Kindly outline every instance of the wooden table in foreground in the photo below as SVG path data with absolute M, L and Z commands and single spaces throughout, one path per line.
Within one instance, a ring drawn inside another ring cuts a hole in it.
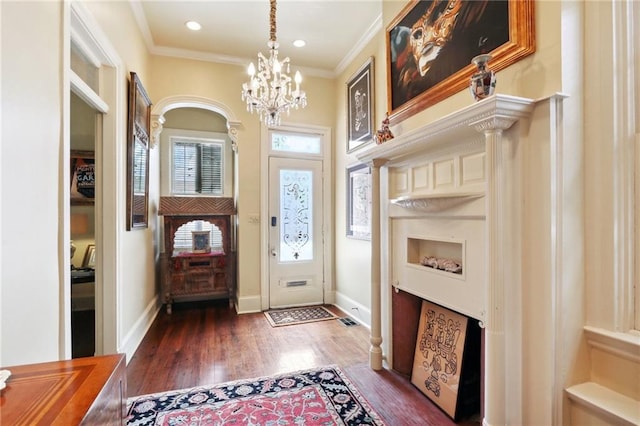
M 123 425 L 126 412 L 126 366 L 124 354 L 80 358 L 70 360 L 9 367 L 4 367 L 12 372 L 6 383 L 6 388 L 0 391 L 0 425 L 63 425 L 67 426 L 80 425 Z

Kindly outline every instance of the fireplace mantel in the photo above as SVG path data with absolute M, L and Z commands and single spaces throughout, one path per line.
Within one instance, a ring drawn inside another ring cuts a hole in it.
M 355 153 L 358 160 L 371 166 L 372 187 L 371 248 L 371 337 L 370 364 L 373 369 L 381 369 L 383 333 L 391 333 L 391 293 L 394 287 L 477 319 L 484 329 L 484 394 L 492 396 L 483 402 L 484 425 L 506 424 L 507 417 L 518 418 L 523 411 L 521 389 L 507 385 L 523 376 L 522 366 L 518 363 L 510 364 L 504 360 L 522 360 L 521 331 L 523 315 L 518 299 L 523 292 L 521 272 L 522 250 L 522 181 L 524 177 L 522 147 L 534 142 L 538 144 L 557 139 L 557 122 L 561 120 L 563 95 L 557 94 L 545 99 L 535 100 L 499 94 L 468 106 L 418 128 L 399 135 L 389 142 L 366 147 Z M 402 257 L 410 239 L 445 239 L 445 235 L 463 244 L 466 254 L 465 277 L 446 278 L 448 283 L 438 283 L 439 277 L 416 277 L 421 271 Z M 387 359 L 393 361 L 389 340 L 393 336 L 385 334 Z M 382 325 L 382 311 L 389 322 Z M 399 213 L 397 206 L 407 209 L 407 213 Z
M 471 140 L 477 140 L 483 131 L 497 129 L 508 129 L 516 121 L 529 116 L 532 112 L 535 101 L 530 99 L 497 94 L 450 114 L 435 121 L 396 137 L 390 141 L 379 145 L 371 145 L 355 153 L 360 162 L 369 162 L 375 159 L 385 159 L 391 165 L 409 161 L 417 155 L 444 150 L 454 150 L 459 146 L 466 144 Z

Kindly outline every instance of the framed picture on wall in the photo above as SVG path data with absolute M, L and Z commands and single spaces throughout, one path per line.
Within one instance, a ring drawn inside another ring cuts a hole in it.
M 149 186 L 149 162 L 151 101 L 139 78 L 135 72 L 130 72 L 128 112 L 127 147 L 127 230 L 142 228 L 147 228 L 148 224 Z
M 90 268 L 94 269 L 96 261 L 95 262 L 96 250 L 95 244 L 89 244 L 87 247 L 84 257 L 82 265 L 83 268 Z
M 210 242 L 210 231 L 191 231 L 192 235 L 192 253 L 211 253 Z
M 347 208 L 347 225 L 346 236 L 358 239 L 370 240 L 371 236 L 371 214 L 372 210 L 371 187 L 371 174 L 370 167 L 365 164 L 359 164 L 348 168 L 346 177 L 347 183 L 347 198 L 346 202 Z
M 394 124 L 469 87 L 470 76 L 476 69 L 471 62 L 474 57 L 481 54 L 490 54 L 489 68 L 498 71 L 535 52 L 534 11 L 534 0 L 491 1 L 487 0 L 465 0 L 444 2 L 411 0 L 386 28 L 388 107 L 390 122 Z M 435 47 L 427 49 L 431 45 Z
M 94 204 L 95 188 L 95 156 L 94 151 L 87 151 L 71 150 L 70 157 L 71 168 L 70 166 L 71 177 L 70 200 L 72 205 L 90 205 Z
M 374 58 L 370 57 L 347 82 L 347 103 L 348 131 L 347 152 L 349 153 L 373 141 L 374 132 L 373 128 L 374 122 L 373 116 L 374 112 L 373 74 Z

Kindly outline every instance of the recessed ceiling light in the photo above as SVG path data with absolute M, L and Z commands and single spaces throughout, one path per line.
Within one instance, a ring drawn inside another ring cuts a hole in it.
M 302 47 L 306 45 L 306 42 L 303 40 L 295 40 L 293 43 L 294 46 L 297 47 Z
M 187 21 L 185 24 L 185 26 L 189 29 L 193 31 L 197 31 L 201 29 L 201 25 L 198 22 L 194 21 Z

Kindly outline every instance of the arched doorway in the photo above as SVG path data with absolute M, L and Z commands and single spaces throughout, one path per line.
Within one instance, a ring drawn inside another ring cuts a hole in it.
M 176 96 L 163 99 L 152 108 L 152 148 L 158 147 L 157 155 L 160 167 L 159 196 L 165 197 L 189 195 L 202 196 L 217 196 L 233 198 L 234 208 L 238 197 L 237 158 L 238 152 L 237 137 L 240 124 L 231 110 L 222 103 L 202 97 L 190 96 Z M 182 186 L 188 184 L 176 176 L 177 165 L 176 156 L 184 156 L 191 148 L 196 148 L 199 156 L 204 154 L 218 156 L 210 153 L 217 150 L 218 146 L 222 146 L 223 176 L 220 192 L 209 192 L 197 190 L 197 193 L 189 193 L 189 189 L 183 188 L 183 193 L 175 186 L 178 180 Z M 236 242 L 237 216 L 231 216 L 230 232 L 230 246 L 233 258 L 236 258 L 237 246 Z M 163 223 L 158 216 L 158 231 L 163 232 Z M 164 235 L 157 235 L 157 241 L 164 241 Z M 233 306 L 238 302 L 232 300 Z M 234 270 L 234 280 L 237 275 Z

